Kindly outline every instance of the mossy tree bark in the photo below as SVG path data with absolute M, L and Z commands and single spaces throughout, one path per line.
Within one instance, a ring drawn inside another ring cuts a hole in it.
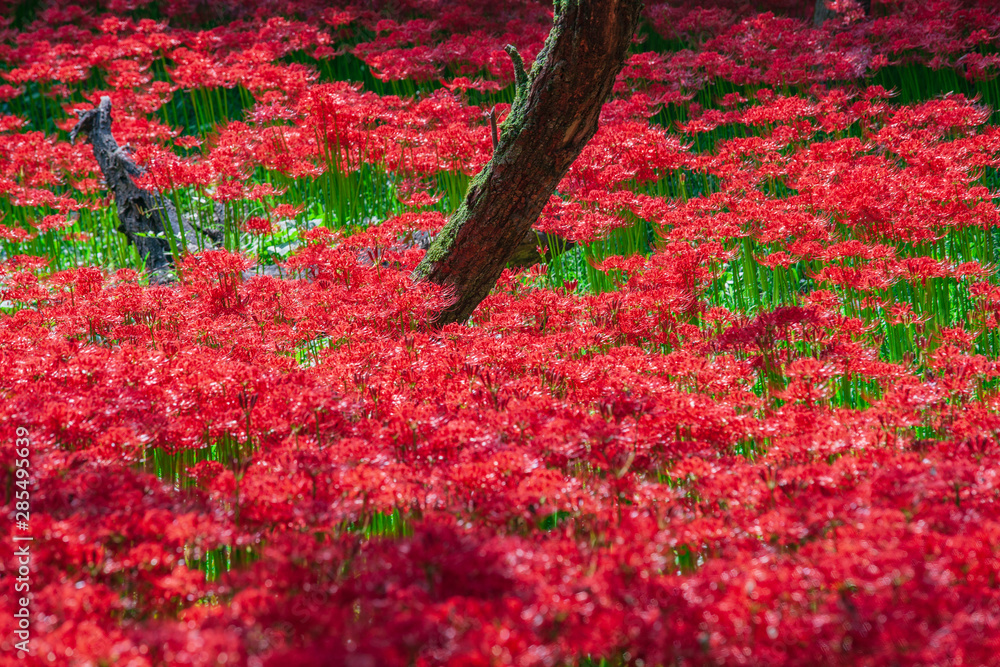
M 516 249 L 542 211 L 562 177 L 596 131 L 601 108 L 612 92 L 613 82 L 622 67 L 640 16 L 641 0 L 556 0 L 554 25 L 530 73 L 525 72 L 521 58 L 512 46 L 506 47 L 515 65 L 516 97 L 501 130 L 492 159 L 471 182 L 462 203 L 433 243 L 412 276 L 454 288 L 456 302 L 437 316 L 437 325 L 465 321 L 491 290 Z

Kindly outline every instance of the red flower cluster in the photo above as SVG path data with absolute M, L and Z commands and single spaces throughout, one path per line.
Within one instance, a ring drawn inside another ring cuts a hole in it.
M 881 361 L 864 330 L 844 320 L 837 305 L 775 311 L 710 332 L 726 315 L 707 312 L 700 327 L 683 317 L 686 294 L 671 284 L 671 261 L 642 274 L 617 293 L 583 297 L 521 286 L 511 275 L 477 313 L 477 326 L 426 331 L 426 310 L 441 307 L 441 296 L 395 271 L 360 264 L 351 245 L 305 248 L 287 267 L 302 279 L 241 278 L 247 260 L 220 252 L 190 259 L 181 288 L 140 287 L 129 274 L 106 278 L 90 268 L 58 273 L 39 281 L 12 265 L 4 275 L 4 299 L 31 305 L 2 320 L 5 441 L 12 442 L 15 423 L 33 433 L 37 653 L 131 664 L 214 664 L 260 657 L 325 665 L 330 654 L 367 656 L 378 664 L 507 660 L 543 665 L 590 655 L 629 656 L 646 661 L 837 663 L 855 660 L 934 664 L 960 650 L 970 662 L 989 664 L 996 602 L 997 447 L 994 382 L 998 365 L 949 341 L 928 352 L 926 369 Z M 201 571 L 211 553 L 224 553 L 234 570 L 208 581 Z M 845 392 L 867 392 L 866 409 L 847 409 Z M 752 393 L 754 382 L 771 377 L 770 398 Z M 409 269 L 420 254 L 385 254 Z M 170 474 L 172 488 L 143 470 Z
M 875 2 L 870 20 L 850 14 L 815 30 L 802 21 L 812 3 L 770 0 L 763 15 L 743 2 L 655 3 L 593 140 L 567 174 L 535 229 L 579 244 L 566 252 L 552 239 L 545 264 L 504 275 L 467 326 L 427 327 L 449 293 L 408 278 L 424 252 L 413 241 L 440 230 L 468 180 L 492 155 L 488 109 L 502 121 L 510 99 L 509 41 L 530 61 L 544 40 L 552 10 L 533 2 L 463 3 L 208 3 L 119 1 L 82 6 L 54 3 L 34 17 L 0 22 L 0 450 L 7 521 L 16 513 L 18 428 L 31 434 L 31 664 L 202 665 L 671 665 L 996 665 L 1000 622 L 1000 298 L 995 194 L 1000 138 L 983 99 L 890 88 L 914 75 L 977 79 L 994 74 L 999 15 L 986 0 Z M 228 247 L 183 258 L 175 285 L 144 285 L 117 235 L 90 148 L 66 142 L 71 115 L 110 94 L 117 138 L 147 170 L 138 184 L 160 190 L 195 218 L 224 211 Z M 14 657 L 14 590 L 0 589 L 0 649 Z

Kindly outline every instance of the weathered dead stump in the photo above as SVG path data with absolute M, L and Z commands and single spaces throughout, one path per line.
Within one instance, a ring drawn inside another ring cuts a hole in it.
M 158 194 L 138 187 L 132 179 L 146 172 L 130 158 L 128 149 L 119 146 L 112 133 L 111 99 L 105 96 L 95 108 L 77 113 L 80 119 L 70 133 L 70 141 L 74 142 L 79 135 L 84 135 L 91 145 L 108 188 L 114 196 L 120 223 L 118 228 L 137 249 L 152 280 L 161 281 L 167 279 L 169 267 L 173 264 L 175 252 L 195 252 L 204 247 L 218 247 L 223 241 L 221 210 L 217 207 L 213 226 L 205 226 L 191 222 L 180 216 L 171 202 Z

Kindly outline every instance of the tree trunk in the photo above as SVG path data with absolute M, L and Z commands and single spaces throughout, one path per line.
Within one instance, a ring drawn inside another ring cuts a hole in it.
M 624 62 L 639 16 L 642 0 L 556 0 L 554 25 L 529 75 L 525 72 L 521 58 L 512 46 L 507 47 L 515 66 L 516 94 L 493 155 L 486 167 L 472 180 L 461 205 L 434 241 L 412 277 L 452 287 L 457 300 L 435 318 L 438 325 L 465 321 L 494 286 L 500 274 L 574 160 L 597 130 L 600 110 L 612 91 L 613 83 Z
M 219 229 L 202 227 L 181 218 L 172 203 L 157 194 L 136 187 L 132 177 L 143 175 L 144 170 L 131 159 L 126 149 L 119 147 L 111 132 L 111 102 L 109 97 L 102 97 L 98 107 L 80 112 L 78 122 L 70 133 L 71 143 L 81 134 L 85 134 L 92 147 L 108 188 L 114 195 L 120 223 L 118 228 L 137 249 L 151 277 L 157 280 L 164 279 L 173 257 L 171 244 L 184 245 L 179 250 L 195 251 L 199 249 L 198 239 L 201 234 L 207 237 L 210 245 L 218 245 L 222 243 L 221 219 L 216 220 Z M 172 236 L 168 242 L 167 233 Z

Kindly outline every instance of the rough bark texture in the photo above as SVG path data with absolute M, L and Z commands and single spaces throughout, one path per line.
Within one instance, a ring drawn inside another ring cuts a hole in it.
M 176 244 L 189 251 L 199 250 L 198 237 L 205 236 L 210 246 L 219 245 L 222 241 L 220 212 L 216 210 L 217 228 L 203 227 L 181 218 L 172 203 L 160 196 L 136 186 L 132 178 L 141 175 L 145 172 L 131 159 L 127 150 L 119 146 L 111 132 L 111 102 L 109 97 L 102 97 L 98 107 L 80 112 L 78 122 L 70 133 L 71 143 L 81 134 L 85 134 L 92 147 L 108 188 L 114 195 L 120 223 L 118 228 L 136 248 L 145 261 L 147 270 L 153 278 L 162 279 L 172 261 L 173 253 L 165 232 L 169 232 Z
M 519 268 L 527 268 L 547 260 L 539 252 L 539 248 L 550 258 L 557 256 L 575 247 L 575 243 L 558 236 L 540 233 L 530 229 L 517 245 L 506 265 Z M 434 241 L 434 237 L 424 231 L 409 232 L 403 239 L 398 249 L 408 249 L 417 247 L 426 251 Z M 363 258 L 367 251 L 362 251 Z
M 828 0 L 816 0 L 813 22 L 815 27 L 820 27 L 826 20 L 837 16 L 837 13 L 830 9 L 827 5 Z M 866 16 L 870 16 L 871 12 L 871 0 L 858 0 Z
M 485 168 L 471 182 L 461 205 L 432 244 L 413 277 L 453 287 L 457 301 L 438 315 L 437 323 L 464 322 L 487 295 L 574 160 L 597 130 L 600 109 L 611 94 L 613 83 L 622 66 L 638 22 L 642 0 L 556 0 L 554 26 L 529 75 L 514 47 L 507 47 L 515 66 L 516 94 L 492 158 Z

